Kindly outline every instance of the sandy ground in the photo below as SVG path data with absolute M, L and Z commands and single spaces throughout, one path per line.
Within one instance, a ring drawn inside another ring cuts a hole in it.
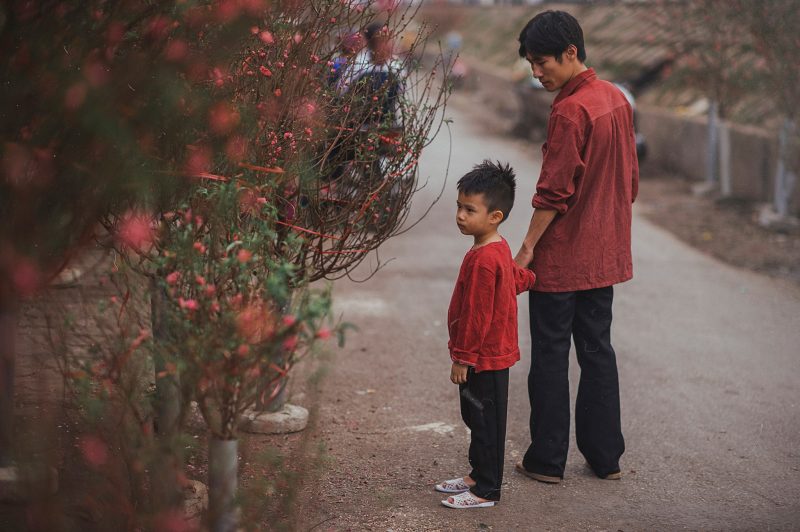
M 800 524 L 800 462 L 796 444 L 800 431 L 797 392 L 800 375 L 798 315 L 800 290 L 796 284 L 733 267 L 687 245 L 644 218 L 658 210 L 659 191 L 637 203 L 633 230 L 635 279 L 617 288 L 613 337 L 619 361 L 626 452 L 622 460 L 624 478 L 621 482 L 599 481 L 586 469 L 573 441 L 564 482 L 556 486 L 537 483 L 512 472 L 528 444 L 526 376 L 529 365 L 526 298 L 519 298 L 522 359 L 512 370 L 504 490 L 501 504 L 491 509 L 460 511 L 445 508 L 431 486 L 437 481 L 466 473 L 467 434 L 459 416 L 457 390 L 450 382 L 445 315 L 457 269 L 470 243 L 453 225 L 455 180 L 483 157 L 508 161 L 517 169 L 519 185 L 516 206 L 502 232 L 514 247 L 524 233 L 530 214 L 528 203 L 539 170 L 538 147 L 501 137 L 467 100 L 457 101 L 447 112 L 453 119 L 451 144 L 445 132 L 428 150 L 420 169 L 430 185 L 416 198 L 415 210 L 422 211 L 442 188 L 450 146 L 453 152 L 443 198 L 418 227 L 386 244 L 380 258 L 393 260 L 366 283 L 337 282 L 335 293 L 337 312 L 361 330 L 350 335 L 346 348 L 335 352 L 321 390 L 318 421 L 309 434 L 323 445 L 327 464 L 304 485 L 294 510 L 298 530 L 790 530 Z M 577 372 L 573 357 L 571 381 L 574 395 Z

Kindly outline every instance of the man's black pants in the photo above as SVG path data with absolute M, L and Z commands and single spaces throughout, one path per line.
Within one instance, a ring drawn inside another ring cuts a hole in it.
M 508 396 L 509 370 L 475 372 L 471 367 L 468 372 L 467 383 L 459 385 L 461 412 L 463 420 L 471 432 L 471 440 L 468 457 L 472 469 L 470 476 L 477 483 L 470 491 L 476 496 L 495 501 L 499 500 L 503 475 Z
M 528 384 L 529 398 L 531 406 L 530 429 L 532 443 L 522 461 L 526 470 L 548 476 L 563 477 L 569 445 L 570 405 L 568 373 L 570 337 L 574 340 L 581 373 L 575 409 L 576 438 L 578 447 L 595 473 L 601 477 L 619 471 L 619 459 L 624 451 L 624 441 L 621 430 L 618 375 L 615 355 L 610 338 L 612 315 L 613 286 L 585 291 L 556 293 L 530 292 L 530 326 L 532 341 L 532 356 Z

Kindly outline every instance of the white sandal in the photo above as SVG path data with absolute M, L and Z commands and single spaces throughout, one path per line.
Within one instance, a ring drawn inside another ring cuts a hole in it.
M 467 491 L 460 494 L 452 496 L 447 499 L 441 501 L 443 505 L 452 508 L 458 509 L 491 507 L 497 504 L 497 501 L 480 501 L 475 495 L 468 491 Z
M 435 486 L 435 490 L 439 492 L 451 494 L 457 494 L 462 493 L 469 490 L 471 488 L 466 483 L 463 478 L 458 478 L 444 481 L 436 485 Z

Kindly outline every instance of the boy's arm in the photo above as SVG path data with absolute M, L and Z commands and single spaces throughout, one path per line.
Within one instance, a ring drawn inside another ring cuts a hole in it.
M 450 340 L 450 353 L 452 361 L 465 366 L 475 366 L 479 358 L 479 352 L 489 328 L 492 316 L 496 276 L 495 271 L 485 266 L 476 265 L 465 280 L 462 299 L 459 313 L 451 319 L 460 320 Z
M 525 267 L 521 267 L 515 263 L 514 266 L 515 283 L 517 295 L 532 289 L 536 280 L 536 276 L 533 271 Z

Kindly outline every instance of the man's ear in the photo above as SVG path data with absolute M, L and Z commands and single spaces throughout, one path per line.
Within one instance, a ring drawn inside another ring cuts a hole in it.
M 575 45 L 571 44 L 570 44 L 564 52 L 564 53 L 570 61 L 571 60 L 576 60 L 578 55 L 577 47 Z
M 504 217 L 504 216 L 502 211 L 498 209 L 491 212 L 489 216 L 490 220 L 491 223 L 500 225 L 499 224 L 503 221 Z

